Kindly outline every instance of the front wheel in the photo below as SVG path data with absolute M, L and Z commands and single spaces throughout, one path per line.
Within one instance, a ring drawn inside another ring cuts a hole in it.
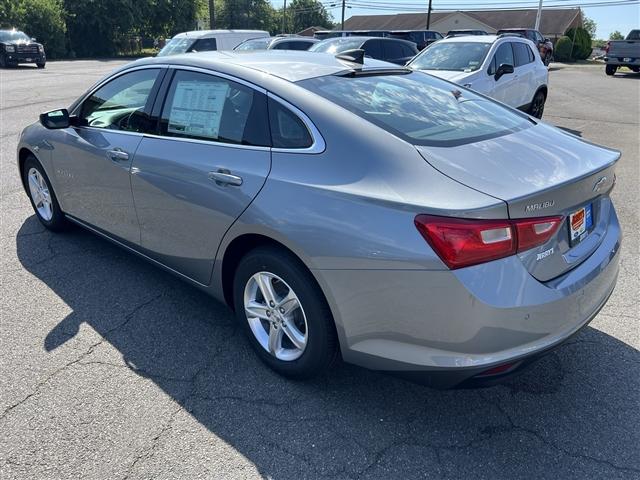
M 617 69 L 617 66 L 615 65 L 606 65 L 605 70 L 606 75 L 611 76 L 612 76 L 616 73 Z
M 46 64 L 47 63 L 36 63 L 37 68 L 40 69 L 44 69 Z
M 542 91 L 538 91 L 535 95 L 529 109 L 529 114 L 538 119 L 542 118 L 543 113 L 546 100 L 546 94 Z
M 260 247 L 250 252 L 240 261 L 234 277 L 234 304 L 237 317 L 242 324 L 252 346 L 260 358 L 276 372 L 291 378 L 309 378 L 327 370 L 337 358 L 338 349 L 335 329 L 331 312 L 316 281 L 300 261 L 288 252 L 271 247 Z
M 60 231 L 68 228 L 68 222 L 58 203 L 57 198 L 52 188 L 49 180 L 40 162 L 33 156 L 29 156 L 26 160 L 22 170 L 23 180 L 26 187 L 33 208 L 40 222 L 48 229 L 54 231 Z
M 0 68 L 6 68 L 7 66 L 7 62 L 5 56 L 0 54 Z
M 543 62 L 545 66 L 549 66 L 551 62 L 552 58 L 552 54 L 549 50 L 545 55 L 543 61 Z

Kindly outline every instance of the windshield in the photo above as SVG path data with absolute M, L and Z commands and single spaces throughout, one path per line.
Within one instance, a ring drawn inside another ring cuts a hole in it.
M 193 43 L 195 39 L 186 37 L 174 37 L 161 49 L 157 56 L 165 56 L 181 54 L 186 52 L 190 47 Z
M 332 54 L 339 53 L 348 50 L 355 49 L 359 49 L 363 43 L 363 39 L 357 39 L 346 37 L 339 38 L 322 41 L 312 46 L 309 51 L 329 53 Z
M 22 42 L 20 41 L 28 42 L 32 39 L 24 33 L 20 31 L 0 31 L 0 41 L 5 42 L 13 42 L 17 41 Z
M 323 76 L 302 81 L 298 84 L 413 144 L 420 145 L 451 146 L 483 140 L 515 132 L 531 125 L 527 117 L 477 94 L 421 72 L 362 76 Z
M 234 50 L 242 51 L 255 50 L 266 50 L 273 38 L 267 37 L 262 38 L 249 40 L 248 40 L 235 47 Z
M 441 70 L 471 72 L 480 68 L 491 45 L 490 43 L 467 42 L 438 42 L 432 44 L 428 47 L 408 65 L 413 69 L 432 70 Z

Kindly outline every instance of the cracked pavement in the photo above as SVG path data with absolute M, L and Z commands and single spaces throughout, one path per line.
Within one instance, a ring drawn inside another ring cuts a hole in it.
M 138 258 L 79 228 L 56 236 L 44 230 L 34 216 L 14 168 L 18 132 L 41 112 L 68 104 L 104 74 L 123 62 L 105 61 L 49 62 L 44 71 L 28 68 L 0 70 L 0 267 L 0 478 L 4 479 L 132 479 L 219 478 L 229 479 L 378 478 L 586 478 L 619 479 L 640 478 L 640 367 L 638 218 L 640 75 L 605 77 L 603 67 L 553 67 L 551 73 L 551 91 L 544 119 L 597 143 L 623 150 L 614 198 L 625 233 L 619 285 L 605 308 L 589 327 L 520 376 L 501 386 L 478 390 L 437 391 L 382 374 L 342 364 L 321 378 L 298 383 L 276 376 L 258 361 L 226 307 Z

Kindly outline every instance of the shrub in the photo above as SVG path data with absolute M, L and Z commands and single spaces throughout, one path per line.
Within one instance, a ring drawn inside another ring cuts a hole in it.
M 571 61 L 571 56 L 572 42 L 571 38 L 565 36 L 561 36 L 558 40 L 555 45 L 554 50 L 554 60 L 561 62 L 566 62 Z
M 583 28 L 578 27 L 569 29 L 564 34 L 573 41 L 573 50 L 571 55 L 572 59 L 583 60 L 589 58 L 592 50 L 592 38 L 588 31 Z
M 64 17 L 64 10 L 60 0 L 23 0 L 24 15 L 22 19 L 20 27 L 29 35 L 37 38 L 38 42 L 43 43 L 48 58 L 59 58 L 65 56 L 66 52 L 65 39 L 65 35 L 66 27 Z

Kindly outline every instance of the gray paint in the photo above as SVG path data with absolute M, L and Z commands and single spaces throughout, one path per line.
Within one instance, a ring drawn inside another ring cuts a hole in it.
M 334 73 L 349 67 L 329 57 L 310 53 L 270 52 L 251 55 L 243 66 L 238 58 L 204 53 L 170 60 L 235 76 L 285 100 L 305 114 L 322 139 L 323 147 L 305 153 L 159 138 L 152 135 L 126 135 L 94 129 L 46 130 L 38 124 L 25 128 L 18 149 L 27 148 L 40 159 L 65 211 L 79 222 L 222 299 L 221 271 L 228 245 L 244 234 L 261 234 L 290 248 L 309 268 L 326 297 L 334 317 L 344 359 L 369 367 L 393 370 L 454 370 L 457 380 L 465 369 L 487 367 L 544 349 L 560 341 L 588 322 L 608 297 L 616 282 L 621 232 L 608 195 L 611 185 L 589 196 L 585 187 L 604 169 L 610 175 L 618 153 L 588 144 L 544 124 L 492 140 L 448 149 L 417 148 L 284 79 Z M 539 265 L 531 262 L 532 252 L 450 272 L 413 227 L 413 219 L 418 212 L 469 218 L 506 218 L 520 215 L 521 203 L 556 190 L 559 196 L 550 214 L 563 213 L 585 199 L 595 202 L 597 229 L 584 243 L 570 250 L 560 237 L 553 240 L 571 269 L 553 278 L 559 257 Z M 133 157 L 129 165 L 115 164 L 99 153 L 125 141 Z M 244 178 L 241 186 L 218 186 L 207 174 L 218 166 Z M 134 62 L 134 66 L 157 65 L 156 59 Z M 140 225 L 130 220 L 132 203 Z

